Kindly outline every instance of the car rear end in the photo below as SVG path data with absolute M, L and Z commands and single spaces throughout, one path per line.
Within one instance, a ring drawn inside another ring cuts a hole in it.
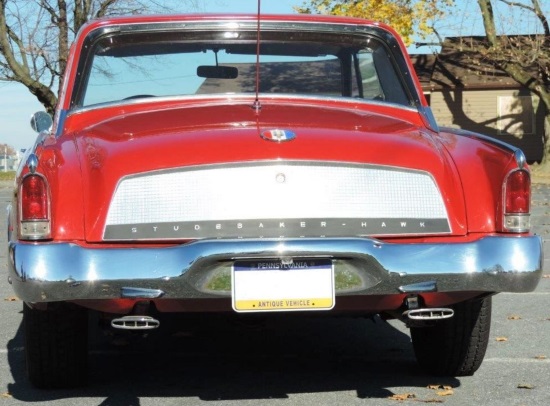
M 256 64 L 256 20 L 251 17 L 205 17 L 113 19 L 89 25 L 77 39 L 52 133 L 36 145 L 18 179 L 18 198 L 11 216 L 10 281 L 24 302 L 30 336 L 32 380 L 39 386 L 64 386 L 81 382 L 83 360 L 73 381 L 73 369 L 58 370 L 51 380 L 41 367 L 57 362 L 58 351 L 45 360 L 38 350 L 45 338 L 39 328 L 51 318 L 81 321 L 83 308 L 109 313 L 114 329 L 147 330 L 159 327 L 158 312 L 236 311 L 242 313 L 326 311 L 400 318 L 413 328 L 419 362 L 435 373 L 472 374 L 482 361 L 490 319 L 490 296 L 498 292 L 533 291 L 541 275 L 541 240 L 529 233 L 530 178 L 522 152 L 475 134 L 438 130 L 416 80 L 402 45 L 389 28 L 357 20 L 301 17 L 267 17 L 262 23 L 259 68 Z M 434 360 L 427 347 L 448 345 L 443 338 L 459 327 L 465 327 L 440 360 Z M 471 359 L 454 356 L 473 346 L 484 349 Z M 68 337 L 82 360 L 83 337 Z M 471 333 L 479 327 L 485 334 Z

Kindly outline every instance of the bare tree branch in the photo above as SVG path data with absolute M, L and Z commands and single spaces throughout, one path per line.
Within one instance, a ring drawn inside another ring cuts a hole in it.
M 56 25 L 57 24 L 58 16 L 54 7 L 51 6 L 47 0 L 41 0 L 40 4 L 43 9 L 47 11 L 50 15 L 51 20 L 52 24 Z
M 533 4 L 533 8 L 523 3 L 520 3 L 507 0 L 498 0 L 501 2 L 510 6 L 515 7 L 522 8 L 529 11 L 533 12 L 537 17 L 541 23 L 543 27 L 545 35 L 550 36 L 550 27 L 549 23 L 542 10 L 541 5 L 539 0 L 531 0 Z
M 116 3 L 116 0 L 106 0 L 102 2 L 101 3 L 98 10 L 95 14 L 95 17 L 102 17 L 106 15 L 110 7 Z
M 0 81 L 9 81 L 21 83 L 42 103 L 49 112 L 53 112 L 57 101 L 56 93 L 62 86 L 62 78 L 67 62 L 69 51 L 69 44 L 73 41 L 78 30 L 91 19 L 112 15 L 132 14 L 155 11 L 175 11 L 169 8 L 170 0 L 0 0 Z M 181 9 L 182 4 L 197 8 L 199 0 L 186 0 L 176 5 Z

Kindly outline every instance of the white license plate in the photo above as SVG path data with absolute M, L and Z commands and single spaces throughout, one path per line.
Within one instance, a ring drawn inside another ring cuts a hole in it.
M 333 308 L 335 303 L 334 274 L 332 261 L 327 259 L 295 259 L 291 261 L 271 260 L 238 261 L 234 263 L 232 271 L 232 297 L 233 309 L 238 312 L 258 312 L 281 311 L 314 310 L 329 310 Z

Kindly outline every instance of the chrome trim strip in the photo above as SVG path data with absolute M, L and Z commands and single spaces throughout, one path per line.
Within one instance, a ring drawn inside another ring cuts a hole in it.
M 434 281 L 427 281 L 425 282 L 421 282 L 413 284 L 401 286 L 398 288 L 400 292 L 405 293 L 418 293 L 437 292 L 437 283 Z
M 426 121 L 426 126 L 430 129 L 435 132 L 439 132 L 439 128 L 434 115 L 433 114 L 431 107 L 427 106 L 420 106 L 419 109 L 420 112 L 425 119 Z
M 538 236 L 500 236 L 492 235 L 473 242 L 417 244 L 387 243 L 367 238 L 264 240 L 203 240 L 177 246 L 144 248 L 86 248 L 72 243 L 10 243 L 9 274 L 18 297 L 27 302 L 43 302 L 64 300 L 109 299 L 121 298 L 122 287 L 163 290 L 163 299 L 175 299 L 213 297 L 196 288 L 198 281 L 203 280 L 206 274 L 217 266 L 240 259 L 309 258 L 329 258 L 350 264 L 364 272 L 365 277 L 375 277 L 380 280 L 376 285 L 347 294 L 360 295 L 400 294 L 399 288 L 428 281 L 436 282 L 438 292 L 472 291 L 485 292 L 523 292 L 535 290 L 542 274 L 542 239 Z
M 65 121 L 68 115 L 68 111 L 64 109 L 60 109 L 57 117 L 55 118 L 58 120 L 54 120 L 55 136 L 56 138 L 60 137 L 63 133 L 64 129 Z
M 218 100 L 223 103 L 230 103 L 234 104 L 240 102 L 245 105 L 250 105 L 255 97 L 253 94 L 243 93 L 227 93 L 225 94 L 187 95 L 165 96 L 159 96 L 146 98 L 122 100 L 101 103 L 80 107 L 75 107 L 68 112 L 67 117 L 77 114 L 96 110 L 107 107 L 118 107 L 156 102 L 167 102 L 171 101 L 194 102 L 198 100 L 207 100 L 209 104 L 214 100 Z M 368 105 L 373 104 L 383 106 L 391 106 L 396 109 L 417 113 L 419 111 L 414 107 L 388 102 L 374 100 L 332 96 L 295 95 L 288 94 L 259 93 L 263 102 L 280 99 L 287 100 L 307 101 L 334 102 L 350 105 L 344 108 L 356 108 L 357 105 Z
M 519 169 L 523 169 L 526 165 L 526 158 L 523 151 L 522 150 L 518 148 L 514 153 L 515 158 Z
M 33 174 L 35 173 L 39 163 L 38 158 L 35 153 L 31 153 L 28 157 L 26 163 L 27 166 L 31 174 Z
M 129 298 L 133 299 L 142 298 L 149 298 L 147 299 L 159 298 L 163 296 L 164 292 L 158 289 L 149 289 L 129 287 L 121 287 L 121 298 Z

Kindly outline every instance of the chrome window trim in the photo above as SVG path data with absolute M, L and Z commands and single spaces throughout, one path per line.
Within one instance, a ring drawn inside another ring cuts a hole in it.
M 407 61 L 408 55 L 401 52 L 401 48 L 397 39 L 388 31 L 375 25 L 365 25 L 351 22 L 326 21 L 322 22 L 314 21 L 288 21 L 282 20 L 261 20 L 261 31 L 287 31 L 291 29 L 295 32 L 300 31 L 305 32 L 353 35 L 368 37 L 376 37 L 380 39 L 380 43 L 391 56 L 396 65 L 396 73 L 401 79 L 406 96 L 414 103 L 414 109 L 420 112 L 422 107 L 420 94 L 409 68 Z M 150 23 L 137 22 L 104 27 L 100 27 L 89 33 L 85 39 L 75 75 L 78 78 L 87 77 L 86 73 L 88 61 L 92 56 L 90 52 L 84 50 L 91 50 L 95 42 L 106 35 L 117 33 L 123 34 L 128 33 L 167 32 L 183 32 L 205 30 L 211 31 L 215 30 L 222 32 L 234 29 L 253 32 L 257 31 L 257 22 L 255 18 L 246 19 L 236 16 L 232 18 L 221 20 L 188 20 L 179 22 L 165 21 Z M 78 108 L 84 85 L 76 82 L 70 97 L 70 109 Z

